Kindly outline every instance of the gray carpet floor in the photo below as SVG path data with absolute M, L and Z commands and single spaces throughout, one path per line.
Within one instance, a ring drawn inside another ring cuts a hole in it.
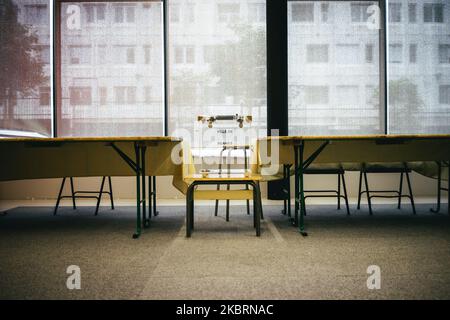
M 137 241 L 131 238 L 134 227 L 134 207 L 119 207 L 112 211 L 105 206 L 95 218 L 93 207 L 83 207 L 74 211 L 69 207 L 62 207 L 56 217 L 52 216 L 52 207 L 15 208 L 0 218 L 0 299 L 356 299 L 450 299 L 450 217 L 446 214 L 434 214 L 429 212 L 430 205 L 419 205 L 417 217 L 412 215 L 409 206 L 399 211 L 392 205 L 376 205 L 373 216 L 369 216 L 366 207 L 359 211 L 352 207 L 352 215 L 347 217 L 344 210 L 337 211 L 334 206 L 309 206 L 307 219 L 308 237 L 302 237 L 280 212 L 280 207 L 266 206 L 261 238 L 255 237 L 251 216 L 246 216 L 244 207 L 232 206 L 231 211 L 231 222 L 225 222 L 223 208 L 218 217 L 213 217 L 213 208 L 199 206 L 196 210 L 196 227 L 191 239 L 185 238 L 184 207 L 160 207 L 160 213 Z M 366 286 L 368 265 L 378 265 L 381 270 L 381 290 L 369 290 Z M 81 270 L 81 290 L 68 290 L 66 267 L 77 264 Z

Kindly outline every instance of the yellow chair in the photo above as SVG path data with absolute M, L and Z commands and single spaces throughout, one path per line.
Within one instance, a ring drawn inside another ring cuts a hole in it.
M 194 226 L 194 200 L 253 200 L 254 216 L 253 223 L 256 231 L 256 235 L 260 237 L 261 199 L 259 181 L 261 181 L 261 176 L 258 172 L 258 168 L 257 163 L 251 163 L 250 169 L 246 172 L 242 174 L 238 173 L 227 173 L 223 174 L 217 173 L 199 173 L 196 171 L 194 158 L 188 145 L 184 143 L 182 151 L 182 163 L 173 179 L 173 185 L 186 196 L 186 237 L 190 237 Z M 252 190 L 247 189 L 239 190 L 201 190 L 197 187 L 204 185 L 244 185 L 252 188 Z

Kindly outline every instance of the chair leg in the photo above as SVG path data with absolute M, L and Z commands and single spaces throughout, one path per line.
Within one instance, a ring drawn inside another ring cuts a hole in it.
M 191 214 L 190 225 L 191 230 L 194 230 L 194 210 L 195 206 L 194 199 L 194 194 L 192 194 L 191 201 L 190 206 L 191 204 L 191 212 L 190 210 Z
M 260 226 L 261 219 L 264 220 L 263 213 L 262 202 L 262 198 L 261 196 L 260 185 L 258 181 L 257 186 L 257 196 L 259 200 L 257 204 L 259 210 L 256 221 L 256 236 L 259 237 L 261 233 Z
M 229 212 L 230 204 L 230 200 L 227 199 L 226 202 L 226 220 L 228 223 L 229 219 Z M 231 165 L 229 164 L 227 164 L 227 172 L 230 173 L 231 169 Z M 230 186 L 228 183 L 227 188 L 227 190 L 230 190 Z
M 153 195 L 152 176 L 148 176 L 148 204 L 149 210 L 148 216 L 149 222 L 151 219 L 153 214 L 153 198 L 152 200 Z
M 283 207 L 282 214 L 285 215 L 287 214 L 287 182 L 286 165 L 283 165 L 283 192 L 284 196 L 283 201 Z
M 287 200 L 288 212 L 288 216 L 291 217 L 291 196 L 290 179 L 290 166 L 288 166 L 287 169 Z
M 366 191 L 368 203 L 369 209 L 369 214 L 371 215 L 373 214 L 372 209 L 371 202 L 371 198 L 369 192 L 369 188 L 367 174 L 368 173 L 364 172 L 364 176 Z
M 262 198 L 260 190 L 260 183 L 259 181 L 257 182 L 258 190 L 259 207 L 260 219 L 263 220 L 264 220 L 263 209 L 262 202 Z
M 338 174 L 338 195 L 337 199 L 338 201 L 337 205 L 337 209 L 340 210 L 340 206 L 341 190 L 341 177 L 339 173 Z
M 114 210 L 114 203 L 113 196 L 112 181 L 111 176 L 108 176 L 109 188 L 109 192 L 111 204 L 111 209 Z
M 53 215 L 56 215 L 57 213 L 57 212 L 61 198 L 61 197 L 64 187 L 66 179 L 66 177 L 64 177 L 62 181 L 58 195 L 56 204 L 55 206 Z
M 438 170 L 437 189 L 437 204 L 436 209 L 430 208 L 430 211 L 434 213 L 438 213 L 440 211 L 441 199 L 441 178 L 442 180 L 441 174 L 442 166 L 441 162 L 438 162 Z
M 156 200 L 157 195 L 156 191 L 157 187 L 156 180 L 156 176 L 152 176 L 153 184 L 153 189 L 152 193 L 153 199 L 153 213 L 155 217 L 159 215 L 159 212 L 157 210 L 157 198 Z
M 401 209 L 401 205 L 402 193 L 403 176 L 403 172 L 401 172 L 400 177 L 399 193 L 397 194 L 399 195 L 398 200 L 398 209 Z
M 218 216 L 218 212 L 219 200 L 216 199 L 215 201 L 215 205 L 214 216 Z M 220 186 L 218 183 L 217 188 L 216 190 L 220 190 Z
M 105 180 L 106 178 L 104 175 L 102 178 L 99 194 L 97 198 L 97 201 L 95 213 L 94 215 L 97 216 L 98 214 L 99 207 L 101 200 L 103 192 Z M 145 207 L 144 208 L 145 210 Z
M 256 231 L 256 236 L 259 237 L 260 235 L 260 221 L 262 210 L 261 201 L 261 197 L 259 185 L 259 181 L 258 183 L 253 184 L 253 204 L 254 209 L 253 220 L 254 227 Z
M 72 199 L 73 208 L 75 211 L 76 207 L 76 200 L 74 188 L 73 177 L 70 177 L 70 183 L 71 187 Z
M 229 219 L 229 214 L 230 200 L 227 199 L 226 202 L 226 220 L 228 223 Z M 230 190 L 230 186 L 228 183 L 227 188 L 227 190 Z
M 448 207 L 448 213 L 450 216 L 450 160 L 448 163 L 448 172 L 447 189 L 447 197 L 448 199 L 447 198 L 448 203 L 447 201 Z
M 191 205 L 191 201 L 192 193 L 190 189 L 188 189 L 188 191 L 186 195 L 186 237 L 190 237 L 191 235 L 191 212 L 192 208 Z
M 406 170 L 405 174 L 406 174 L 408 188 L 409 190 L 410 199 L 413 212 L 414 215 L 416 215 L 416 211 L 414 201 L 412 190 L 409 174 Z
M 344 194 L 344 198 L 346 206 L 347 211 L 347 215 L 350 215 L 349 204 L 348 200 L 348 196 L 346 186 L 344 173 L 342 173 L 342 181 Z
M 360 171 L 359 181 L 358 198 L 357 206 L 357 210 L 360 210 L 361 197 L 362 191 L 361 192 L 362 188 L 362 179 L 363 173 L 364 172 Z

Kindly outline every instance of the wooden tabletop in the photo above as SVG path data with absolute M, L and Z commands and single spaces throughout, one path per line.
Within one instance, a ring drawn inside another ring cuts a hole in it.
M 126 137 L 120 136 L 122 137 L 69 137 L 47 138 L 32 138 L 24 137 L 4 138 L 0 138 L 0 143 L 3 142 L 180 142 L 184 139 L 178 137 L 158 136 L 148 136 L 130 137 Z
M 244 174 L 237 173 L 233 174 L 232 173 L 228 174 L 227 173 L 219 174 L 213 174 L 211 173 L 207 175 L 209 176 L 204 176 L 201 174 L 194 174 L 185 176 L 183 180 L 191 182 L 194 181 L 257 181 L 261 180 L 261 175 L 257 174 L 251 174 L 247 176 Z
M 305 140 L 366 140 L 389 139 L 412 139 L 410 140 L 419 139 L 450 139 L 450 134 L 387 134 L 376 134 L 372 135 L 346 135 L 324 136 L 315 136 L 311 135 L 297 136 L 270 136 L 259 138 L 260 141 L 263 140 L 296 141 Z

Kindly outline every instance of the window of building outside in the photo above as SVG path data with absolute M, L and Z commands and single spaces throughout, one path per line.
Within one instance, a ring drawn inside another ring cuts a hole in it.
M 75 107 L 78 106 L 90 106 L 92 102 L 92 95 L 91 88 L 89 87 L 69 87 L 70 97 L 70 105 Z
M 240 16 L 240 4 L 238 3 L 220 3 L 217 5 L 218 15 L 218 21 L 222 23 L 236 22 L 239 20 Z
M 439 88 L 439 103 L 441 104 L 450 105 L 450 85 L 440 85 Z
M 323 23 L 327 23 L 329 19 L 329 4 L 327 3 L 321 3 L 321 22 Z
M 22 9 L 24 9 L 24 15 L 26 23 L 32 25 L 48 25 L 49 23 L 49 9 L 48 11 L 49 6 L 46 1 L 42 1 L 42 4 L 28 4 L 23 6 Z
M 450 44 L 439 44 L 439 63 L 444 64 L 450 64 Z
M 50 87 L 40 87 L 39 90 L 39 102 L 40 106 L 49 106 L 50 104 L 50 98 L 51 92 Z
M 135 23 L 135 13 L 136 5 L 137 3 L 133 4 L 121 5 L 114 5 L 114 19 L 115 23 Z
M 326 44 L 309 44 L 311 45 L 307 45 L 307 62 L 310 63 L 328 63 L 329 61 L 329 56 L 328 52 L 329 46 Z
M 354 2 L 350 3 L 351 13 L 351 21 L 354 23 L 366 23 L 371 15 L 368 13 L 368 9 L 372 4 L 368 3 L 364 3 L 358 2 Z
M 104 21 L 105 21 L 105 10 L 106 6 L 103 4 L 87 4 L 83 6 L 86 12 L 86 19 L 87 23 L 100 23 Z
M 403 62 L 403 45 L 400 43 L 396 43 L 394 44 L 390 44 L 389 47 L 389 63 L 398 64 Z
M 423 6 L 424 23 L 443 23 L 444 21 L 444 5 L 441 3 L 425 3 Z
M 310 23 L 314 22 L 314 3 L 292 3 L 290 4 L 291 12 L 290 10 L 291 17 L 291 21 L 294 22 L 306 23 Z
M 248 7 L 249 17 L 249 23 L 265 23 L 266 21 L 266 8 L 264 3 L 250 3 Z
M 373 63 L 374 61 L 374 45 L 372 44 L 366 44 L 365 49 L 365 62 L 368 63 Z
M 398 23 L 402 21 L 402 4 L 400 3 L 389 3 L 389 22 L 392 23 Z
M 411 64 L 415 64 L 417 61 L 417 45 L 415 44 L 410 44 L 409 49 L 409 61 Z
M 409 23 L 416 23 L 417 21 L 417 4 L 413 3 L 409 3 L 408 6 L 408 11 Z

